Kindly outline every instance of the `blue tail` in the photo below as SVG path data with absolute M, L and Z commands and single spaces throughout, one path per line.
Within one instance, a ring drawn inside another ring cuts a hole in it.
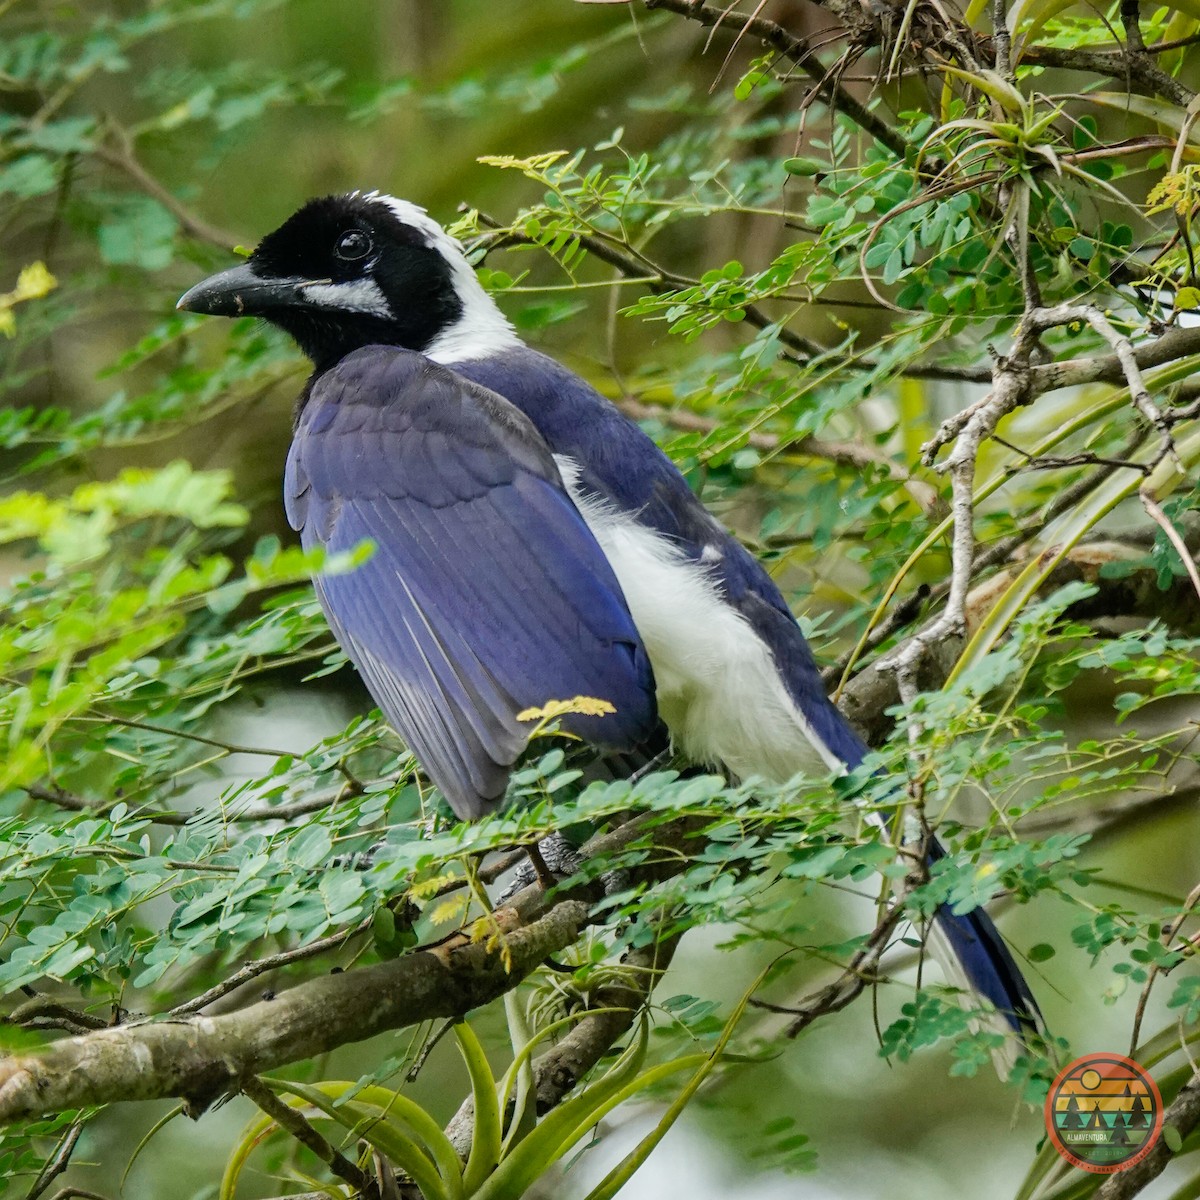
M 1042 1016 L 1026 980 L 994 923 L 983 908 L 961 915 L 954 914 L 948 904 L 938 906 L 931 933 L 941 935 L 954 962 L 943 965 L 959 972 L 963 983 L 973 992 L 993 1005 L 1006 1026 L 1023 1039 L 1045 1028 Z M 852 769 L 865 759 L 867 748 L 833 703 L 827 701 L 824 705 L 810 703 L 808 715 L 811 721 L 819 715 L 823 720 L 822 734 L 833 753 Z M 946 849 L 935 839 L 931 839 L 926 860 L 929 867 L 946 856 Z
M 971 990 L 991 1003 L 1015 1033 L 1022 1037 L 1043 1029 L 1042 1016 L 1026 980 L 994 923 L 984 909 L 979 908 L 962 915 L 953 914 L 949 905 L 944 904 L 938 907 L 935 919 L 938 930 L 942 933 Z M 926 861 L 930 866 L 947 856 L 944 847 L 934 838 L 930 843 Z

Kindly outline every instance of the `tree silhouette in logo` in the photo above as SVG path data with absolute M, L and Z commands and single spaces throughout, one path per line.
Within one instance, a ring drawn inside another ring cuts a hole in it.
M 1066 1112 L 1059 1122 L 1059 1127 L 1063 1129 L 1079 1129 L 1086 1125 L 1079 1112 L 1079 1106 L 1077 1098 L 1073 1095 L 1069 1098 L 1066 1108 Z

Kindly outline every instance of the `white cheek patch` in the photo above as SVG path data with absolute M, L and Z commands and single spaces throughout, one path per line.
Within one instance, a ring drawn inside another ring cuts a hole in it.
M 342 283 L 312 283 L 301 286 L 301 294 L 307 302 L 322 308 L 367 314 L 390 320 L 393 314 L 381 290 L 371 279 L 361 279 Z

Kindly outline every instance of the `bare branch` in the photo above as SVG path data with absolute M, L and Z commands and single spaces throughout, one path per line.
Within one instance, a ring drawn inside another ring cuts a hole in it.
M 1022 48 L 1020 59 L 1022 65 L 1032 65 L 1097 74 L 1136 85 L 1133 90 L 1162 96 L 1185 109 L 1197 93 L 1158 66 L 1151 55 L 1169 47 L 1164 45 L 1148 48 L 1140 45 L 1135 48 L 1131 43 L 1126 47 L 1110 51 L 1080 47 L 1066 48 L 1042 45 L 1027 45 Z
M 48 996 L 36 995 L 4 1017 L 0 1018 L 0 1022 L 30 1028 L 59 1028 L 74 1033 L 83 1033 L 108 1027 L 110 1022 L 90 1014 L 76 1010 Z
M 1036 396 L 1062 388 L 1096 382 L 1122 382 L 1127 376 L 1127 359 L 1117 352 L 1107 356 L 1078 358 L 1030 368 L 1030 391 Z M 1132 348 L 1132 362 L 1142 371 L 1200 353 L 1200 327 L 1174 329 L 1153 340 Z
M 352 1186 L 364 1197 L 374 1197 L 377 1193 L 375 1182 L 367 1173 L 348 1159 L 315 1129 L 299 1110 L 285 1103 L 262 1081 L 254 1076 L 241 1081 L 241 1090 L 257 1107 L 329 1167 L 332 1173 Z
M 785 1032 L 789 1038 L 795 1038 L 819 1018 L 847 1007 L 870 985 L 878 981 L 877 972 L 880 960 L 886 950 L 896 926 L 904 915 L 903 896 L 899 896 L 872 933 L 863 948 L 855 954 L 850 963 L 833 982 L 819 989 L 794 1008 L 761 1005 L 777 1012 L 784 1012 L 794 1017 Z
M 73 1153 L 84 1128 L 83 1123 L 77 1121 L 70 1126 L 60 1141 L 53 1154 L 37 1177 L 24 1200 L 37 1200 L 53 1182 L 60 1175 L 68 1168 Z
M 954 448 L 941 469 L 948 471 L 951 479 L 953 529 L 950 585 L 945 609 L 938 617 L 880 664 L 882 670 L 895 670 L 901 699 L 909 702 L 920 690 L 917 677 L 919 664 L 929 647 L 962 637 L 966 628 L 965 608 L 975 559 L 974 508 L 974 484 L 979 450 L 1003 416 L 1029 401 L 1027 365 L 1029 353 L 1036 341 L 1038 329 L 1034 323 L 1023 322 L 1011 356 L 997 361 L 993 389 L 988 396 L 948 420 L 922 451 L 924 462 L 931 464 L 940 447 L 954 440 Z

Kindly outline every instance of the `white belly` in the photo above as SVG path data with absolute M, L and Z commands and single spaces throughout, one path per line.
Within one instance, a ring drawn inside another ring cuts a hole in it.
M 668 539 L 578 488 L 578 468 L 570 458 L 555 457 L 573 500 L 612 565 L 654 669 L 659 710 L 679 751 L 695 762 L 724 767 L 741 779 L 757 776 L 781 783 L 799 772 L 822 774 L 843 764 L 816 735 L 783 686 L 772 653 L 746 620 L 725 602 L 708 566 L 690 559 Z

